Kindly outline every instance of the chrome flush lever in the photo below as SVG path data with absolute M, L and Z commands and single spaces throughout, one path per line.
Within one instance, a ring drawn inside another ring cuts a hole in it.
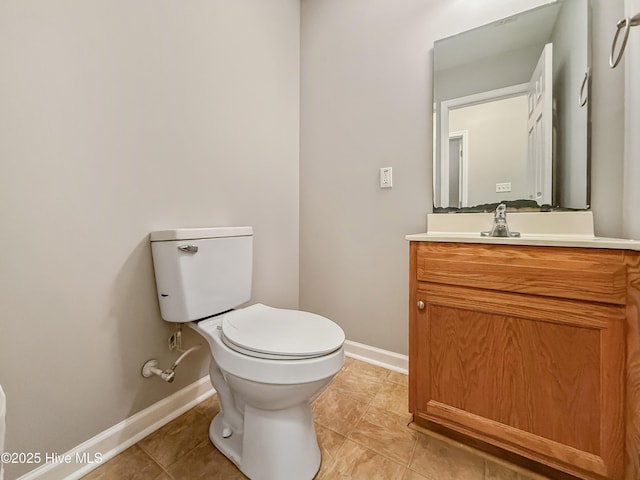
M 196 254 L 194 253 L 198 252 L 198 246 L 194 245 L 181 245 L 177 247 L 179 249 L 178 250 L 188 253 Z

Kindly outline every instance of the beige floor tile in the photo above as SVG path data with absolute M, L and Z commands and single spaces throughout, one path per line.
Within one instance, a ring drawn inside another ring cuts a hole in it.
M 217 395 L 213 395 L 193 408 L 199 413 L 204 415 L 210 422 L 220 410 L 219 400 Z
M 406 416 L 409 414 L 408 401 L 408 386 L 386 381 L 381 386 L 378 392 L 373 399 L 371 405 L 381 408 L 400 415 Z
M 205 442 L 209 443 L 208 435 L 209 421 L 205 416 L 192 409 L 169 423 L 139 442 L 139 446 L 161 465 L 166 468 L 192 450 L 201 443 Z
M 134 445 L 83 477 L 84 480 L 169 480 L 171 479 L 154 460 L 150 457 L 138 446 Z
M 198 480 L 202 479 L 211 480 L 242 480 L 248 478 L 238 470 L 236 466 L 221 453 L 210 443 L 203 443 L 194 449 L 174 463 L 167 469 L 174 480 Z
M 315 427 L 322 456 L 321 466 L 318 474 L 325 472 L 331 467 L 337 457 L 339 451 L 346 440 L 346 437 L 316 423 Z
M 330 429 L 345 436 L 351 432 L 366 410 L 368 402 L 363 400 L 359 397 L 343 391 L 336 390 L 330 387 L 323 392 L 313 404 L 313 408 L 316 422 L 322 426 Z
M 405 473 L 404 477 L 402 477 L 402 480 L 428 480 L 423 476 L 414 471 L 407 469 Z
M 333 380 L 328 388 L 348 393 L 352 396 L 357 398 L 362 401 L 368 403 L 378 392 L 382 386 L 383 382 L 374 377 L 364 375 L 345 369 L 340 372 Z
M 401 373 L 393 371 L 390 371 L 386 381 L 388 381 L 402 385 L 408 386 L 408 375 Z
M 429 480 L 484 480 L 484 460 L 480 457 L 429 436 L 420 434 L 409 468 L 424 476 Z
M 380 382 L 386 380 L 390 372 L 389 370 L 381 367 L 358 360 L 354 360 L 354 361 L 345 366 L 344 370 L 358 377 L 368 377 L 376 380 Z
M 349 436 L 349 438 L 366 447 L 405 466 L 409 465 L 416 443 L 418 434 L 407 427 L 407 417 L 374 407 L 370 407 Z
M 485 480 L 518 480 L 518 473 L 502 465 L 489 461 L 485 461 Z
M 337 459 L 329 470 L 321 475 L 316 476 L 316 480 L 387 480 L 402 479 L 405 472 L 406 468 L 348 439 L 341 448 Z
M 347 357 L 345 356 L 343 368 L 345 368 L 354 363 L 358 361 L 350 357 Z

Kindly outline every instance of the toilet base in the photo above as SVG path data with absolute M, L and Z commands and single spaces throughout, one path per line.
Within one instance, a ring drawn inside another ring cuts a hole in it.
M 223 417 L 222 413 L 218 413 L 214 418 L 210 425 L 209 432 L 209 437 L 214 446 L 240 469 L 241 469 L 240 465 L 242 450 L 242 443 L 243 437 L 242 433 L 234 432 L 231 436 L 224 438 L 222 434 L 223 428 Z
M 284 410 L 264 410 L 246 405 L 244 413 L 244 433 L 235 432 L 226 439 L 222 434 L 223 415 L 219 413 L 212 421 L 209 431 L 209 436 L 214 446 L 239 468 L 250 480 L 312 480 L 319 469 L 321 461 L 321 455 L 313 422 L 313 413 L 311 407 L 307 402 Z

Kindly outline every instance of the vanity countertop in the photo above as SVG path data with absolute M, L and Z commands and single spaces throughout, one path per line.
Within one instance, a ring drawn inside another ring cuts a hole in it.
M 427 232 L 409 235 L 404 238 L 410 241 L 443 242 L 543 246 L 572 247 L 633 250 L 640 251 L 640 241 L 636 240 L 598 237 L 594 235 L 592 211 L 579 211 L 581 212 L 509 213 L 507 219 L 511 231 L 521 232 L 521 237 L 482 237 L 479 232 L 490 230 L 493 222 L 493 214 L 429 214 L 427 220 Z
M 640 241 L 624 239 L 568 235 L 561 236 L 553 235 L 528 235 L 524 234 L 520 237 L 481 237 L 479 233 L 427 233 L 407 235 L 405 238 L 410 241 L 471 243 L 517 245 L 570 247 L 616 249 L 635 250 L 640 251 Z

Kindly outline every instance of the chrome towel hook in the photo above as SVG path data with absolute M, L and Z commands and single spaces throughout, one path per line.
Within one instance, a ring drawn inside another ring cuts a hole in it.
M 619 63 L 624 53 L 629 35 L 630 28 L 634 26 L 640 25 L 640 14 L 637 14 L 632 17 L 627 17 L 618 21 L 616 25 L 617 29 L 613 40 L 609 62 L 611 68 L 615 68 Z M 620 33 L 624 27 L 624 33 L 621 45 L 617 55 L 615 53 L 616 46 Z

